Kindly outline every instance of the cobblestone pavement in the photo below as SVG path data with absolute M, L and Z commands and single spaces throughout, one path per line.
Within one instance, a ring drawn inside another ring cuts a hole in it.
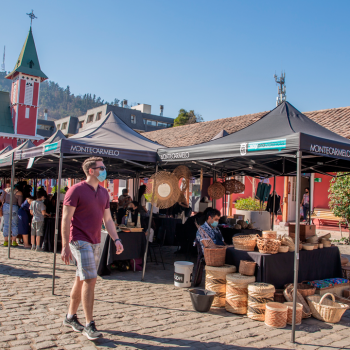
M 38 253 L 14 247 L 11 252 L 12 259 L 7 260 L 7 248 L 0 246 L 0 270 L 1 278 L 0 349 L 86 349 L 159 349 L 168 348 L 197 349 L 260 349 L 264 348 L 285 349 L 350 349 L 350 314 L 349 310 L 338 324 L 327 324 L 312 318 L 303 321 L 302 325 L 296 327 L 297 345 L 290 343 L 291 326 L 281 329 L 269 328 L 261 322 L 253 321 L 249 318 L 229 313 L 222 309 L 213 309 L 208 313 L 201 314 L 193 311 L 188 291 L 184 289 L 178 289 L 173 286 L 173 255 L 169 248 L 167 255 L 167 263 L 165 272 L 160 265 L 149 263 L 145 282 L 140 282 L 141 272 L 115 272 L 110 276 L 99 278 L 96 287 L 94 316 L 98 329 L 103 332 L 104 337 L 93 343 L 81 335 L 62 325 L 62 320 L 65 315 L 75 271 L 74 266 L 65 266 L 57 255 L 57 269 L 56 296 L 51 295 L 53 253 Z M 84 321 L 82 309 L 78 309 L 78 316 Z M 184 259 L 181 255 L 178 260 Z

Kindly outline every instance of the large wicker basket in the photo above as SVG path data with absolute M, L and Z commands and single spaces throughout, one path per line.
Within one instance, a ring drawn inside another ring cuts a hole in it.
M 214 248 L 205 248 L 204 246 L 204 256 L 206 265 L 211 266 L 217 267 L 222 266 L 225 264 L 226 252 L 226 246 L 217 246 Z
M 314 295 L 316 291 L 316 287 L 313 286 L 305 283 L 306 282 L 302 282 L 297 284 L 297 289 L 300 294 L 305 298 L 308 296 Z M 289 285 L 290 288 L 293 288 L 294 285 L 292 284 L 288 284 L 284 286 L 286 289 Z
M 282 242 L 276 239 L 272 239 L 260 238 L 261 237 L 257 238 L 257 246 L 259 250 L 260 253 L 269 254 L 274 254 L 278 253 L 278 250 Z
M 350 307 L 347 305 L 342 303 L 336 302 L 333 294 L 329 293 L 322 296 L 316 295 L 306 297 L 309 304 L 313 317 L 322 321 L 332 323 L 338 323 L 345 312 Z M 328 295 L 332 297 L 332 300 L 326 298 Z
M 235 249 L 237 250 L 248 251 L 254 251 L 257 241 L 257 237 L 260 237 L 257 235 L 241 235 L 237 236 L 234 236 L 232 239 L 233 244 Z
M 297 302 L 303 305 L 302 318 L 307 318 L 311 316 L 311 312 L 308 304 L 302 295 L 297 290 Z M 288 286 L 284 291 L 283 293 L 285 298 L 288 302 L 292 302 L 293 300 L 293 292 L 294 290 L 293 285 L 288 285 Z
M 255 273 L 256 263 L 252 261 L 241 260 L 239 266 L 239 273 L 243 275 L 250 276 L 254 276 Z

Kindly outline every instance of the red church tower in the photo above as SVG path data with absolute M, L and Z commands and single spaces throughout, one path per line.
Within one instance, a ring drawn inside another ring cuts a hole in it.
M 39 100 L 40 83 L 44 81 L 48 78 L 41 70 L 32 32 L 31 26 L 28 35 L 13 71 L 6 76 L 6 78 L 12 80 L 11 94 L 10 103 L 11 113 L 14 132 L 19 138 L 21 134 L 28 136 L 36 136 Z

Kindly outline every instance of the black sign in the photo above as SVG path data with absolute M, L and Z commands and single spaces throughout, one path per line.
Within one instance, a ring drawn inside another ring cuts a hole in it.
M 175 272 L 174 275 L 174 282 L 180 283 L 184 283 L 184 274 L 180 274 Z

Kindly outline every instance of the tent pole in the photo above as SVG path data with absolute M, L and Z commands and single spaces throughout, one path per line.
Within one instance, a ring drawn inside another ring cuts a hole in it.
M 274 230 L 275 210 L 275 202 L 276 186 L 276 176 L 274 176 L 274 180 L 273 193 L 273 206 L 272 219 L 271 228 L 272 232 Z
M 58 178 L 57 189 L 56 207 L 55 228 L 54 249 L 53 273 L 52 276 L 52 295 L 54 295 L 55 283 L 55 272 L 56 264 L 57 244 L 60 218 L 59 217 L 60 197 L 61 183 L 62 171 L 63 155 L 64 154 L 60 153 L 59 164 Z
M 150 234 L 151 225 L 153 214 L 153 207 L 155 188 L 155 184 L 154 182 L 153 187 L 152 194 L 150 214 L 149 219 L 147 233 L 148 231 L 147 239 L 146 248 L 144 256 L 143 269 L 141 281 L 144 281 L 145 272 L 147 260 L 148 251 Z M 156 164 L 156 174 L 158 171 L 158 164 Z
M 12 154 L 12 158 L 11 177 L 11 184 L 10 203 L 9 223 L 8 242 L 8 259 L 10 259 L 10 255 L 11 239 L 12 224 L 13 208 L 14 182 L 15 171 L 14 156 L 14 151 Z
M 294 266 L 294 280 L 293 303 L 292 327 L 291 342 L 295 344 L 295 330 L 296 314 L 297 292 L 298 275 L 299 263 L 299 252 L 300 230 L 300 204 L 301 176 L 301 172 L 302 152 L 298 150 L 297 155 L 297 173 L 296 196 L 296 210 L 295 243 Z
M 311 175 L 313 174 L 310 174 L 309 189 L 309 216 L 308 224 L 311 225 L 311 204 L 312 196 L 311 189 L 312 185 L 311 184 L 312 177 Z

